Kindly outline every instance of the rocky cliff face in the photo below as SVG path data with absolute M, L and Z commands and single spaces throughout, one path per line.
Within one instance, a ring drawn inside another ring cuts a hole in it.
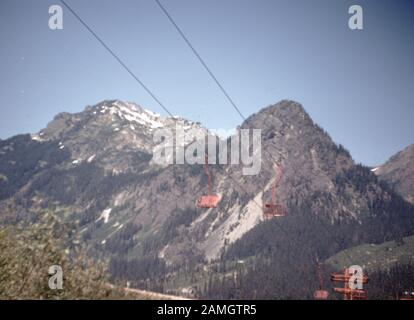
M 406 199 L 406 200 L 414 204 L 414 143 L 390 158 L 385 164 L 375 168 L 371 170 L 378 176 L 380 180 L 384 180 Z

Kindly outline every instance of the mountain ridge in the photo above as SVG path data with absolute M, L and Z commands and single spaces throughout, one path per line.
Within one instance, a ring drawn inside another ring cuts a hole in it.
M 60 113 L 47 126 L 36 134 L 14 137 L 0 142 L 0 188 L 10 192 L 0 195 L 0 220 L 6 223 L 33 219 L 39 210 L 52 209 L 69 221 L 77 221 L 78 227 L 76 231 L 90 248 L 90 253 L 97 257 L 104 255 L 110 259 L 112 275 L 119 279 L 128 279 L 139 285 L 148 278 L 156 278 L 166 270 L 188 264 L 195 268 L 225 259 L 229 260 L 263 255 L 269 246 L 281 254 L 278 264 L 294 258 L 307 265 L 313 262 L 308 258 L 317 254 L 325 258 L 349 247 L 366 242 L 383 242 L 401 235 L 410 235 L 414 229 L 414 215 L 407 215 L 414 210 L 391 190 L 381 184 L 369 169 L 355 163 L 347 150 L 333 141 L 326 132 L 314 122 L 299 103 L 287 99 L 269 106 L 250 116 L 240 125 L 241 129 L 261 128 L 262 138 L 261 169 L 258 175 L 246 176 L 242 175 L 242 165 L 209 165 L 213 180 L 213 191 L 221 196 L 220 205 L 214 209 L 203 210 L 195 207 L 196 198 L 207 192 L 207 181 L 202 165 L 157 165 L 152 160 L 153 140 L 152 133 L 161 126 L 174 129 L 177 124 L 183 126 L 185 130 L 197 129 L 209 134 L 200 124 L 177 117 L 162 117 L 137 105 L 116 100 L 106 100 L 75 114 Z M 276 197 L 287 210 L 288 216 L 265 221 L 263 214 L 263 205 L 270 201 L 275 162 L 280 162 L 284 172 Z M 196 141 L 190 138 L 186 143 L 187 147 Z
M 391 157 L 387 162 L 380 166 L 371 170 L 379 177 L 379 179 L 388 183 L 410 203 L 414 203 L 414 144 L 411 144 Z

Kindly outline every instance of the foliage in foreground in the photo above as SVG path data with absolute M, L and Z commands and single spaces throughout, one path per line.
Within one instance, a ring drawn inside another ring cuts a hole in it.
M 86 256 L 85 251 L 76 245 L 77 241 L 70 241 L 73 237 L 70 230 L 55 217 L 49 214 L 44 214 L 37 222 L 28 226 L 9 226 L 0 228 L 0 299 L 115 299 L 125 297 L 122 292 L 108 286 L 106 271 L 104 265 L 97 263 Z M 50 289 L 49 280 L 52 275 L 48 274 L 49 268 L 54 265 L 59 265 L 63 271 L 63 289 Z
M 414 265 L 405 263 L 401 264 L 399 263 L 386 270 L 379 270 L 374 272 L 370 275 L 369 292 L 371 299 L 382 300 L 394 299 L 399 296 L 401 292 L 414 290 Z

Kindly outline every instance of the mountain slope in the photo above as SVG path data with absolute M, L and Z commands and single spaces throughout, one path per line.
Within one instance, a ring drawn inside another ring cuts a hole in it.
M 381 180 L 385 181 L 391 186 L 399 193 L 409 202 L 414 203 L 414 143 L 390 158 L 385 164 L 379 167 L 373 169 L 373 171 L 379 178 Z
M 363 267 L 366 270 L 371 271 L 388 269 L 397 263 L 404 264 L 414 264 L 414 236 L 411 236 L 402 238 L 397 241 L 389 241 L 378 245 L 372 244 L 364 244 L 346 250 L 346 253 L 342 251 L 326 260 L 326 263 L 331 264 L 336 270 L 340 270 L 348 266 L 350 262 L 347 256 L 352 256 L 354 260 L 351 262 Z
M 193 272 L 217 261 L 229 261 L 254 257 L 259 267 L 271 273 L 271 268 L 262 265 L 264 257 L 271 259 L 290 278 L 294 277 L 292 265 L 313 266 L 316 255 L 325 259 L 341 250 L 366 242 L 379 243 L 412 234 L 414 230 L 414 209 L 391 190 L 377 181 L 377 177 L 367 168 L 355 164 L 348 152 L 341 146 L 335 144 L 326 132 L 313 122 L 300 104 L 286 100 L 265 108 L 250 117 L 241 125 L 242 129 L 261 129 L 261 169 L 258 175 L 243 175 L 243 165 L 210 165 L 213 181 L 213 191 L 221 196 L 219 207 L 212 209 L 200 209 L 195 206 L 196 199 L 207 192 L 207 181 L 202 164 L 158 165 L 151 159 L 154 148 L 153 133 L 156 128 L 169 128 L 175 131 L 176 125 L 191 134 L 186 143 L 187 148 L 196 143 L 194 131 L 209 133 L 198 124 L 178 117 L 164 118 L 134 104 L 113 100 L 100 103 L 76 114 L 61 113 L 38 134 L 19 136 L 0 141 L 0 191 L 0 218 L 2 222 L 12 223 L 34 219 L 40 210 L 49 209 L 78 224 L 77 232 L 89 246 L 91 255 L 109 257 L 111 273 L 118 279 L 131 280 L 136 285 L 143 286 L 148 279 L 159 279 L 162 284 L 166 277 L 174 277 L 174 271 L 183 267 Z M 263 203 L 270 201 L 276 161 L 282 164 L 284 173 L 276 196 L 289 214 L 285 217 L 265 221 L 262 212 Z M 272 285 L 283 278 L 272 279 L 267 284 Z M 157 286 L 145 289 L 160 290 Z

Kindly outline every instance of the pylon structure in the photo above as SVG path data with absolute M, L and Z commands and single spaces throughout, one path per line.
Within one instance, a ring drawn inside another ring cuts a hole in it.
M 323 284 L 323 280 L 320 263 L 318 261 L 317 264 L 317 270 L 319 285 L 319 289 L 314 292 L 314 299 L 317 300 L 327 300 L 329 295 L 328 291 L 327 291 L 323 289 L 324 285 Z
M 208 168 L 208 156 L 206 153 L 205 158 L 205 162 L 204 169 L 206 174 L 208 178 L 208 194 L 202 196 L 198 198 L 196 203 L 197 207 L 202 208 L 216 208 L 220 200 L 220 196 L 212 193 L 212 184 L 211 175 Z
M 282 217 L 286 215 L 286 211 L 283 206 L 279 203 L 278 202 L 276 198 L 277 188 L 282 178 L 283 172 L 281 164 L 277 164 L 276 166 L 275 164 L 275 174 L 276 172 L 275 182 L 272 187 L 272 199 L 271 203 L 266 203 L 264 208 L 263 209 L 263 214 L 265 219 L 267 220 L 271 219 L 275 217 Z
M 350 281 L 355 275 L 350 273 L 349 269 L 345 269 L 342 273 L 331 273 L 331 282 L 339 282 L 344 283 L 344 286 L 340 288 L 336 287 L 333 288 L 333 291 L 337 293 L 343 294 L 343 300 L 363 300 L 367 299 L 367 294 L 366 290 L 360 289 L 354 289 L 349 286 Z M 364 284 L 368 283 L 369 279 L 366 275 L 362 275 L 362 279 L 358 279 Z

